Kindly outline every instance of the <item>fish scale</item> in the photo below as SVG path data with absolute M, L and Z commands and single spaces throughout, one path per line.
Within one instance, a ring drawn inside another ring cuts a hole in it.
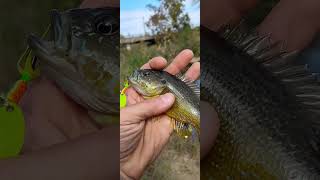
M 295 87 L 306 82 L 297 81 L 293 83 L 286 83 L 283 79 L 292 80 L 291 75 L 296 73 L 299 68 L 288 63 L 285 58 L 277 58 L 279 53 L 275 53 L 265 37 L 261 38 L 242 30 L 238 27 L 232 28 L 228 27 L 223 29 L 218 34 L 201 26 L 201 34 L 204 38 L 201 42 L 202 50 L 201 55 L 202 59 L 201 78 L 201 100 L 207 101 L 216 108 L 220 121 L 220 131 L 214 146 L 210 153 L 201 162 L 201 179 L 303 179 L 320 179 L 320 171 L 319 154 L 312 145 L 317 143 L 317 136 L 311 131 L 314 127 L 319 129 L 314 122 L 319 115 L 310 113 L 295 94 Z M 296 77 L 308 79 L 306 72 L 300 73 Z M 269 69 L 278 70 L 284 68 L 290 68 L 277 74 Z M 273 67 L 262 64 L 266 62 L 270 63 L 274 58 Z M 288 64 L 283 67 L 279 64 Z

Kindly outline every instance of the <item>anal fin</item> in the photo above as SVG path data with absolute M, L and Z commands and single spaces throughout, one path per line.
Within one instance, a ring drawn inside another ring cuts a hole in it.
M 186 139 L 193 135 L 193 130 L 190 124 L 177 121 L 173 119 L 171 119 L 171 120 L 173 127 L 174 130 L 178 135 L 179 136 Z

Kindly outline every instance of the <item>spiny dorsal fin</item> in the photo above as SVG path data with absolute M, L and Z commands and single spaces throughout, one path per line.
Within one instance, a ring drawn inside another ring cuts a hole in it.
M 185 77 L 186 76 L 180 73 L 176 75 L 176 77 L 186 83 L 186 85 L 190 87 L 195 94 L 200 98 L 200 90 L 199 86 L 194 82 L 196 81 L 192 81 Z
M 224 26 L 219 32 L 220 36 L 234 46 L 251 56 L 253 60 L 260 64 L 268 70 L 283 83 L 294 96 L 303 108 L 302 112 L 309 115 L 314 125 L 315 131 L 320 134 L 320 83 L 318 79 L 318 74 L 310 73 L 307 65 L 298 65 L 293 62 L 298 52 L 286 52 L 282 50 L 285 49 L 285 43 L 279 42 L 272 43 L 270 40 L 270 34 L 262 36 L 255 31 L 250 32 L 244 26 L 242 22 L 237 27 Z M 320 140 L 318 137 L 314 137 L 313 141 L 320 145 Z

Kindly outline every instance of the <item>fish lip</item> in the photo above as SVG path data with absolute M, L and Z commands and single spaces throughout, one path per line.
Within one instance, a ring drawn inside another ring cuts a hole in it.
M 130 86 L 131 86 L 135 83 L 132 81 L 132 78 L 133 77 L 129 76 L 128 75 L 127 80 Z
M 128 82 L 130 86 L 131 87 L 140 94 L 146 97 L 152 97 L 152 96 L 148 94 L 141 89 L 139 87 L 139 83 L 137 82 L 139 79 L 139 70 L 134 70 L 134 72 L 128 77 L 127 78 Z
M 36 52 L 40 51 L 40 52 L 44 54 L 49 55 L 50 53 L 49 49 L 48 49 L 46 44 L 44 40 L 43 40 L 37 36 L 33 34 L 31 34 L 30 36 L 29 34 L 28 40 L 28 44 L 32 50 L 33 49 Z
M 134 70 L 132 74 L 131 75 L 127 77 L 127 81 L 128 79 L 129 84 L 136 84 L 136 82 L 134 81 L 138 80 L 138 70 Z
M 49 63 L 55 61 L 55 57 L 53 56 L 52 55 L 52 49 L 50 49 L 50 46 L 47 41 L 45 41 L 38 37 L 32 34 L 28 36 L 28 44 L 30 48 L 31 48 L 35 55 L 36 56 L 40 59 L 41 62 Z

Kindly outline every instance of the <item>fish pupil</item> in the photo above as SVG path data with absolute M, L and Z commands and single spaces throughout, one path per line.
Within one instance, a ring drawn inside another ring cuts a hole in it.
M 149 72 L 145 72 L 144 71 L 143 76 L 149 76 L 151 74 Z
M 119 26 L 115 19 L 111 18 L 113 17 L 106 16 L 105 17 L 99 18 L 97 21 L 96 25 L 96 29 L 97 33 L 104 35 L 111 35 L 119 31 Z
M 103 34 L 107 34 L 112 32 L 112 25 L 110 24 L 106 24 L 100 23 L 102 24 L 99 24 L 97 28 L 99 32 Z

